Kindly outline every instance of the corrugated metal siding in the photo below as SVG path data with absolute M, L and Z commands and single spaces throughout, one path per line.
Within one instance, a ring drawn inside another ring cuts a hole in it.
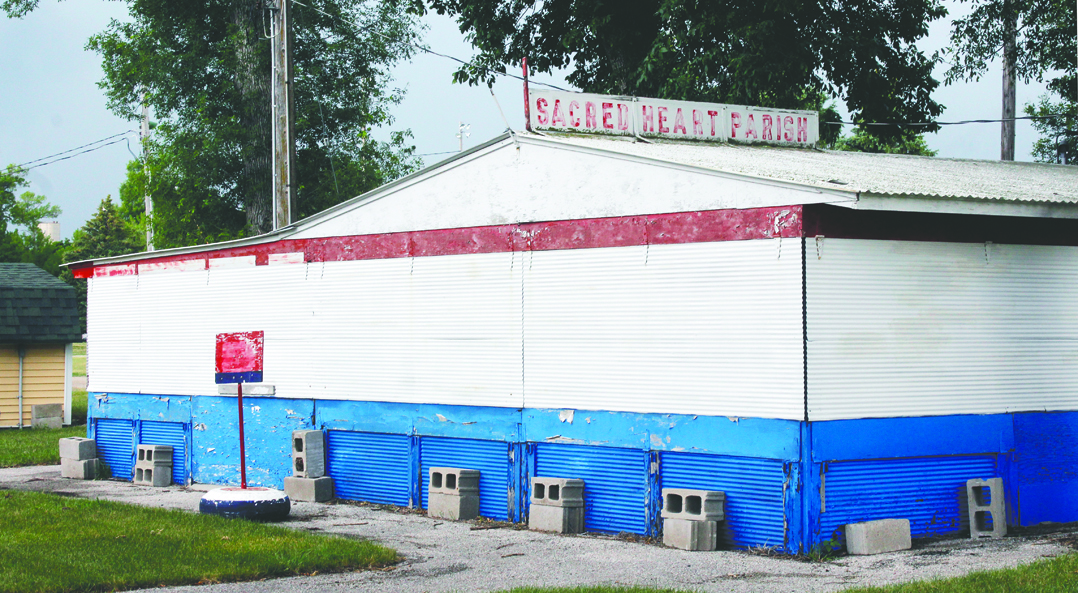
M 1078 409 L 1078 307 L 1078 248 L 1072 247 L 822 239 L 809 239 L 807 260 L 808 370 L 809 416 L 811 420 Z
M 139 444 L 167 445 L 173 447 L 173 464 L 172 479 L 175 484 L 186 485 L 190 473 L 187 455 L 188 432 L 189 425 L 181 423 L 152 421 L 140 421 L 140 437 Z
M 333 478 L 337 496 L 341 498 L 404 506 L 409 506 L 413 474 L 411 460 L 410 437 L 406 435 L 385 434 L 332 430 L 326 432 L 327 457 L 327 475 Z
M 672 452 L 663 452 L 661 458 L 661 486 L 668 488 L 688 488 L 723 491 L 725 495 L 725 520 L 721 526 L 720 538 L 724 546 L 742 547 L 755 546 L 785 546 L 784 490 L 786 478 L 782 461 L 777 460 Z
M 422 508 L 427 509 L 427 492 L 429 481 L 429 467 L 453 467 L 480 470 L 480 515 L 492 519 L 509 520 L 509 489 L 516 486 L 510 468 L 510 452 L 513 445 L 505 442 L 431 437 L 421 437 L 420 442 L 421 492 Z
M 848 523 L 890 518 L 909 518 L 912 536 L 918 538 L 960 532 L 968 528 L 966 481 L 970 479 L 998 477 L 996 459 L 992 456 L 955 456 L 834 462 L 827 463 L 823 476 L 823 511 L 820 515 L 820 535 L 823 540 L 833 536 L 844 538 L 841 527 Z
M 135 449 L 134 421 L 106 418 L 99 418 L 94 420 L 94 434 L 99 458 L 107 464 L 113 478 L 129 480 L 133 478 L 134 453 Z
M 525 404 L 530 407 L 685 413 L 796 419 L 803 418 L 803 368 L 800 239 L 778 239 L 535 252 L 527 255 L 524 298 L 524 346 Z
M 534 446 L 534 476 L 580 479 L 585 480 L 585 527 L 587 531 L 647 534 L 648 477 L 646 452 L 638 450 L 563 444 L 539 443 Z
M 265 383 L 275 384 L 277 396 L 521 407 L 520 254 L 498 253 L 474 255 L 262 266 L 143 274 L 136 276 L 95 278 L 91 302 L 91 388 L 98 391 L 195 395 L 213 395 L 214 335 L 225 331 L 265 330 Z

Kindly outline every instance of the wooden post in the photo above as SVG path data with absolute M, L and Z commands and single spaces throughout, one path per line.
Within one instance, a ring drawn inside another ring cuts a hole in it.
M 142 97 L 142 119 L 140 137 L 143 149 L 144 199 L 144 204 L 146 220 L 146 228 L 145 232 L 146 246 L 146 251 L 154 251 L 152 218 L 153 206 L 151 195 L 149 190 L 150 180 L 150 174 L 146 167 L 148 162 L 148 151 L 147 142 L 150 134 L 149 125 L 149 112 L 147 100 L 147 93 L 143 90 Z
M 273 161 L 273 201 L 274 207 L 273 228 L 277 229 L 292 224 L 295 214 L 295 162 L 293 70 L 291 50 L 292 40 L 290 0 L 277 0 L 278 5 L 273 14 L 272 43 L 272 81 Z
M 1006 11 L 1005 36 L 1003 51 L 1002 106 L 1001 139 L 1001 161 L 1013 161 L 1015 152 L 1016 87 L 1015 82 L 1017 14 L 1011 9 Z

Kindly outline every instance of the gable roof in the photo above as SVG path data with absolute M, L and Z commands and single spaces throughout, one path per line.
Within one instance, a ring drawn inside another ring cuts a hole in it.
M 81 341 L 80 323 L 76 301 L 75 289 L 31 263 L 0 263 L 0 343 L 17 344 L 69 342 Z

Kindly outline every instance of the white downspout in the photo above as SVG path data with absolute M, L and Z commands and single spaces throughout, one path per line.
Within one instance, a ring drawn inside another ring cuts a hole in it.
M 23 416 L 24 412 L 23 401 L 24 365 L 24 360 L 26 353 L 25 347 L 19 345 L 18 350 L 19 363 L 18 372 L 18 428 L 24 428 Z

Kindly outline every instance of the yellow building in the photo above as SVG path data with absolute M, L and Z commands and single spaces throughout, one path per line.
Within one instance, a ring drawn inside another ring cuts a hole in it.
M 31 427 L 33 406 L 48 404 L 62 404 L 63 424 L 71 423 L 72 342 L 81 341 L 81 336 L 75 289 L 32 264 L 14 263 L 0 263 L 0 427 Z

